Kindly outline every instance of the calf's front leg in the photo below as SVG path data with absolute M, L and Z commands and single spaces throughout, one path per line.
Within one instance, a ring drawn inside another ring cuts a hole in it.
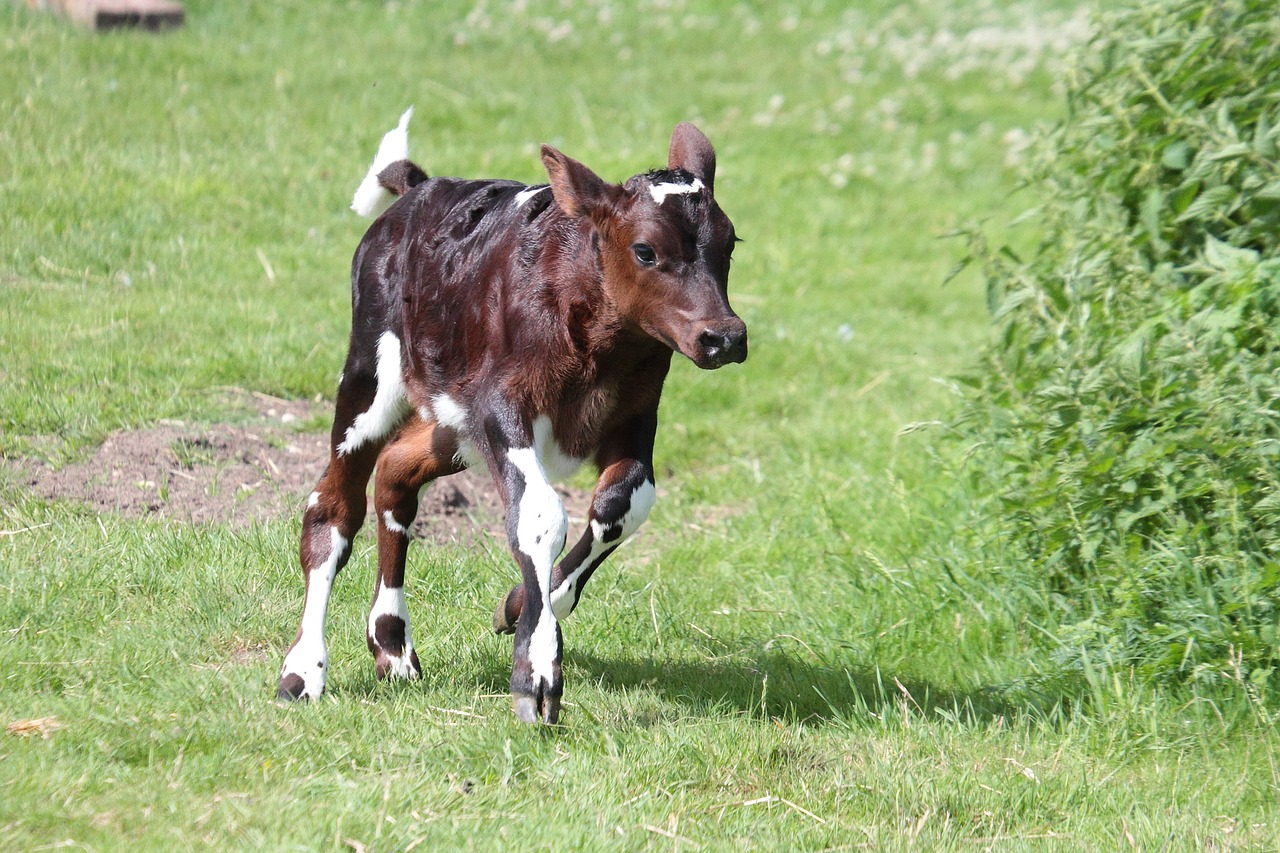
M 573 612 L 591 575 L 615 550 L 642 525 L 657 498 L 651 464 L 637 459 L 625 458 L 604 466 L 595 488 L 586 529 L 581 537 L 552 573 L 550 604 L 557 619 L 565 619 Z M 494 612 L 493 629 L 500 634 L 513 632 L 523 611 L 526 593 L 524 586 L 515 586 Z
M 491 427 L 488 452 L 491 465 L 502 491 L 507 517 L 507 530 L 512 553 L 519 566 L 526 595 L 524 605 L 514 627 L 513 669 L 510 682 L 515 712 L 520 721 L 554 724 L 558 719 L 563 689 L 561 672 L 562 636 L 551 600 L 551 581 L 554 562 L 564 547 L 567 521 L 562 501 L 546 477 L 531 430 L 505 430 L 499 435 Z

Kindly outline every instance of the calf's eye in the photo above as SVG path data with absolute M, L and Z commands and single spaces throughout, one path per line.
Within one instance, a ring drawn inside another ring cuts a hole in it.
M 638 243 L 631 246 L 637 262 L 641 267 L 651 267 L 657 265 L 657 257 L 655 252 L 652 247 L 647 244 L 642 243 Z

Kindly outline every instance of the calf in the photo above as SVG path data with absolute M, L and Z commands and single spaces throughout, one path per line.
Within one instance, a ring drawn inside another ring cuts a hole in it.
M 374 222 L 355 251 L 352 273 L 353 319 L 349 350 L 337 394 L 329 463 L 304 512 L 300 553 L 306 591 L 300 630 L 284 661 L 277 694 L 284 699 L 318 698 L 324 687 L 328 663 L 324 632 L 328 597 L 366 512 L 366 483 L 376 467 L 377 581 L 366 633 L 378 677 L 418 678 L 422 671 L 412 642 L 403 587 L 408 534 L 425 484 L 473 465 L 486 467 L 502 495 L 509 543 L 522 579 L 496 608 L 494 630 L 515 635 L 511 690 L 518 719 L 556 723 L 562 694 L 560 621 L 572 613 L 592 572 L 643 522 L 656 498 L 652 458 L 660 393 L 675 351 L 707 370 L 747 358 L 746 326 L 728 305 L 727 280 L 736 234 L 714 199 L 715 154 L 707 138 L 690 123 L 677 125 L 670 141 L 668 166 L 614 185 L 550 146 L 540 148 L 550 185 L 428 176 L 407 158 L 408 112 L 385 138 L 352 207 L 365 214 L 395 202 Z M 566 513 L 551 484 L 590 458 L 599 472 L 585 532 L 561 560 L 566 534 Z

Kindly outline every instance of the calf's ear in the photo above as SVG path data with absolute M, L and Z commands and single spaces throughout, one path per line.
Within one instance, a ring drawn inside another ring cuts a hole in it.
M 670 141 L 668 165 L 670 169 L 682 169 L 689 172 L 701 180 L 709 190 L 713 190 L 716 165 L 716 155 L 708 138 L 695 126 L 688 122 L 682 122 L 675 127 Z
M 541 158 L 548 175 L 555 201 L 567 215 L 574 217 L 588 216 L 606 200 L 609 192 L 609 185 L 583 164 L 565 155 L 553 147 L 545 144 L 541 146 Z

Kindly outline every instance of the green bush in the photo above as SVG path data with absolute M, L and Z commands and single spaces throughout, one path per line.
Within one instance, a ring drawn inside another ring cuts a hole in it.
M 975 231 L 970 260 L 982 263 L 999 336 L 973 375 L 959 430 L 975 447 L 969 462 L 972 487 L 989 494 L 985 530 L 1013 555 L 1011 571 L 1029 573 L 1048 592 L 1064 662 L 1125 666 L 1157 680 L 1245 678 L 1262 685 L 1280 662 L 1280 179 L 1280 19 L 1273 0 L 1199 0 L 1145 5 L 1103 18 L 1069 82 L 1069 117 L 1043 139 L 1028 180 L 1042 202 L 1033 213 L 1044 239 L 1023 259 L 1007 247 L 993 251 Z

